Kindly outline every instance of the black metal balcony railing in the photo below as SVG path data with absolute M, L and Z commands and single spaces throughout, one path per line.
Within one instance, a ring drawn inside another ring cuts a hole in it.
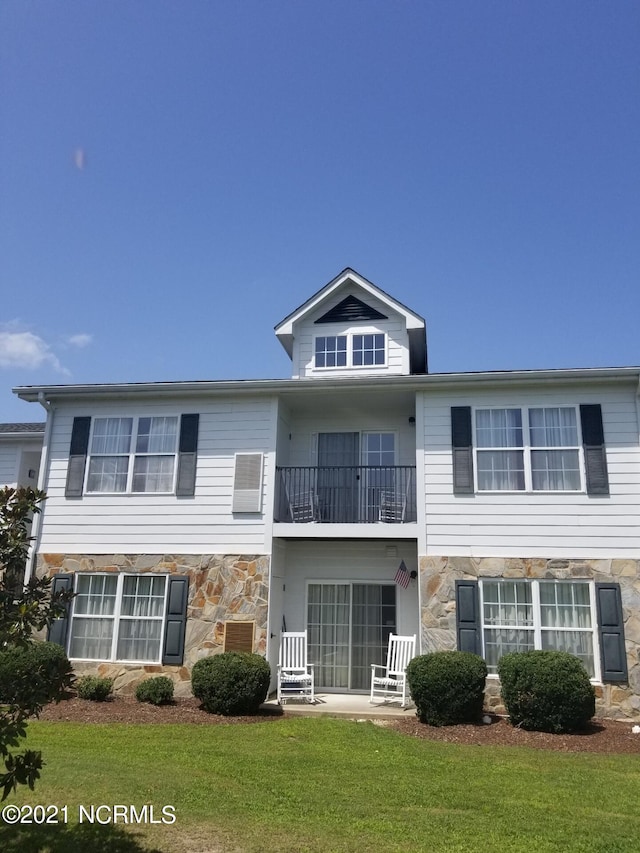
M 277 467 L 274 521 L 284 523 L 304 523 L 311 522 L 334 523 L 404 523 L 416 521 L 416 505 L 415 466 L 332 466 L 328 467 Z

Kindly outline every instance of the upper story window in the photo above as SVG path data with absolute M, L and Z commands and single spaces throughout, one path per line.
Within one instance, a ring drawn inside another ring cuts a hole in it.
M 89 452 L 90 456 L 86 490 L 90 492 L 171 492 L 174 487 L 178 433 L 178 417 L 150 417 L 98 418 L 94 420 Z
M 476 447 L 478 490 L 483 491 L 580 491 L 582 486 L 577 415 L 575 407 L 540 407 L 527 409 L 513 408 L 491 409 L 477 409 L 475 413 Z
M 315 339 L 315 367 L 344 367 L 347 363 L 347 340 L 346 336 L 320 336 Z
M 385 364 L 385 334 L 359 334 L 353 336 L 353 366 L 372 365 L 381 365 Z
M 315 349 L 314 368 L 352 367 L 381 366 L 386 365 L 386 335 L 382 333 L 369 333 L 367 334 L 357 334 L 330 336 L 319 336 L 315 338 Z

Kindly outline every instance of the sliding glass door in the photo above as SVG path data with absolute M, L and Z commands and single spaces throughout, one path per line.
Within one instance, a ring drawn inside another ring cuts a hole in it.
M 370 683 L 371 663 L 385 663 L 389 634 L 396 632 L 396 587 L 392 584 L 329 583 L 309 583 L 308 590 L 307 625 L 310 661 L 315 664 L 316 686 L 320 689 L 351 690 L 368 690 Z

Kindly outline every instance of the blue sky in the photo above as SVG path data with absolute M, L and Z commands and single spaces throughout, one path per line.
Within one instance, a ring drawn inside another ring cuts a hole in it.
M 437 0 L 323 0 L 317 3 L 214 0 L 2 0 L 0 18 L 0 421 L 42 420 L 42 409 L 19 401 L 9 391 L 14 385 L 98 382 L 287 377 L 290 365 L 272 327 L 345 267 L 351 267 L 427 318 L 432 372 L 640 364 L 640 2 L 574 0 Z

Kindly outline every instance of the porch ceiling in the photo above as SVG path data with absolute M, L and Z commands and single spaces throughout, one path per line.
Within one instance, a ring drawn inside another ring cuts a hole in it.
M 381 411 L 409 417 L 415 416 L 415 391 L 409 389 L 365 388 L 361 390 L 353 387 L 342 389 L 331 388 L 323 389 L 316 385 L 311 393 L 282 393 L 280 398 L 292 416 L 326 416 L 327 412 L 346 420 L 356 416 L 364 416 L 379 417 Z

